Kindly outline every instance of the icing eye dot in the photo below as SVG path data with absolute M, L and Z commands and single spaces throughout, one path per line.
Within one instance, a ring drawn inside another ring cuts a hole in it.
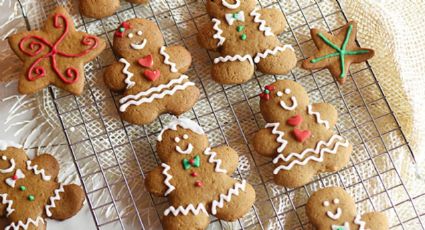
M 330 205 L 330 202 L 328 201 L 324 201 L 323 204 L 326 208 L 327 207 Z
M 7 157 L 6 156 L 2 156 L 2 160 L 7 160 Z
M 292 91 L 288 88 L 286 89 L 285 90 L 285 94 L 290 94 L 291 92 Z
M 129 33 L 128 36 L 128 38 L 133 38 L 134 34 L 133 36 L 133 33 Z
M 174 139 L 176 143 L 179 143 L 180 142 L 180 138 L 179 137 L 175 137 L 175 139 Z
M 187 134 L 184 134 L 183 137 L 183 139 L 187 140 L 189 137 Z
M 334 205 L 335 204 L 339 204 L 340 202 L 340 200 L 336 198 L 336 199 L 333 200 Z
M 142 31 L 138 31 L 137 34 L 138 35 L 140 36 L 144 33 Z
M 277 95 L 279 97 L 283 96 L 283 94 L 280 90 L 279 92 L 278 90 Z

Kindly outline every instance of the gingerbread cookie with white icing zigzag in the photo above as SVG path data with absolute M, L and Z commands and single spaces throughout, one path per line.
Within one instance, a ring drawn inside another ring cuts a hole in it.
M 233 221 L 245 215 L 251 208 L 255 200 L 255 192 L 252 186 L 244 180 L 240 181 L 230 177 L 238 165 L 238 155 L 232 148 L 225 146 L 210 149 L 208 139 L 201 127 L 191 120 L 182 118 L 172 122 L 165 127 L 158 137 L 157 152 L 162 164 L 150 172 L 145 182 L 148 191 L 158 196 L 165 196 L 169 199 L 171 206 L 164 211 L 163 225 L 164 229 L 206 229 L 210 221 L 209 214 L 213 215 L 222 220 Z
M 55 158 L 50 155 L 46 154 L 41 155 L 30 161 L 21 146 L 10 142 L 0 140 L 0 208 L 3 217 L 7 219 L 10 223 L 4 228 L 7 230 L 30 229 L 38 230 L 46 229 L 45 217 L 57 220 L 64 220 L 73 216 L 81 209 L 84 199 L 84 193 L 81 187 L 74 184 L 66 185 L 57 182 L 57 178 L 59 171 L 59 165 Z
M 193 82 L 189 81 L 189 76 L 182 74 L 188 70 L 191 64 L 191 55 L 183 46 L 164 46 L 164 41 L 161 32 L 154 22 L 144 19 L 131 19 L 122 23 L 115 33 L 114 40 L 113 49 L 120 58 L 118 62 L 113 63 L 105 72 L 104 79 L 108 87 L 115 91 L 124 93 L 124 97 L 119 100 L 120 105 L 119 109 L 123 119 L 131 123 L 138 124 L 146 124 L 150 123 L 162 113 L 169 113 L 175 115 L 179 115 L 191 109 L 198 99 L 200 92 Z
M 388 221 L 385 214 L 378 212 L 373 212 L 360 215 L 356 213 L 356 205 L 353 199 L 343 188 L 337 187 L 329 187 L 320 190 L 312 194 L 307 203 L 306 208 L 306 213 L 311 223 L 319 230 L 385 230 L 389 229 Z
M 288 80 L 280 80 L 268 86 L 261 95 L 260 109 L 263 116 L 267 123 L 265 128 L 258 131 L 255 135 L 253 143 L 256 152 L 262 155 L 273 158 L 274 170 L 274 179 L 277 184 L 292 188 L 304 185 L 311 181 L 314 175 L 320 172 L 331 172 L 339 170 L 348 163 L 352 149 L 352 145 L 343 137 L 334 133 L 333 128 L 337 121 L 337 111 L 332 105 L 324 103 L 309 104 L 309 100 L 308 95 L 304 88 L 296 82 Z
M 297 60 L 292 46 L 281 44 L 276 35 L 282 33 L 286 26 L 286 21 L 281 11 L 277 9 L 256 9 L 256 0 L 211 0 L 206 3 L 207 11 L 212 19 L 210 23 L 204 26 L 200 31 L 198 35 L 198 41 L 203 47 L 220 53 L 220 57 L 215 58 L 211 73 L 214 80 L 222 84 L 237 84 L 245 82 L 251 79 L 254 73 L 255 65 L 260 72 L 268 74 L 287 74 L 296 64 Z

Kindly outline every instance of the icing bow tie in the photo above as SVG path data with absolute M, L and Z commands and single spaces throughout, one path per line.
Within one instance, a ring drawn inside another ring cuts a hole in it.
M 244 12 L 242 11 L 237 12 L 239 13 L 229 13 L 225 15 L 226 20 L 229 25 L 232 25 L 236 20 L 244 22 L 245 20 Z
M 269 100 L 270 98 L 270 96 L 271 92 L 275 90 L 275 87 L 271 85 L 267 85 L 262 93 L 259 95 L 261 99 L 265 100 Z
M 186 170 L 191 169 L 189 168 L 194 167 L 199 168 L 200 166 L 200 159 L 199 155 L 197 155 L 193 158 L 189 159 L 184 159 L 182 160 L 183 168 Z
M 5 182 L 10 186 L 13 187 L 15 187 L 16 182 L 18 179 L 22 179 L 26 177 L 25 176 L 21 170 L 19 169 L 17 169 L 15 173 L 11 178 L 7 178 Z

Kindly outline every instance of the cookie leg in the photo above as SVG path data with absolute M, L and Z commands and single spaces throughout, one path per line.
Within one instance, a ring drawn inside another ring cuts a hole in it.
M 51 207 L 45 209 L 47 217 L 58 220 L 64 220 L 69 218 L 73 216 L 82 208 L 83 202 L 85 198 L 84 193 L 81 187 L 74 184 L 69 185 L 65 185 L 62 190 L 60 187 L 53 192 L 51 197 L 46 207 Z M 55 202 L 52 205 L 52 199 Z
M 221 208 L 217 208 L 217 213 L 214 215 L 219 219 L 227 221 L 234 221 L 238 219 L 238 218 L 242 218 L 244 215 L 248 213 L 255 201 L 255 191 L 253 187 L 249 184 L 246 184 L 246 186 L 245 191 L 240 191 L 239 195 L 235 196 L 235 195 L 232 196 L 230 201 L 225 203 L 223 207 Z
M 186 215 L 179 215 L 175 216 L 171 215 L 163 217 L 163 222 L 162 220 L 163 228 L 166 230 L 202 230 L 207 228 L 209 224 L 209 216 L 206 214 L 202 212 L 198 213 L 200 214 L 194 215 L 193 213 L 189 213 Z
M 254 66 L 251 59 L 239 60 L 235 60 L 233 61 L 229 59 L 227 60 L 218 62 L 213 64 L 211 74 L 213 79 L 217 82 L 221 84 L 238 84 L 243 83 L 251 79 L 254 73 Z
M 256 56 L 255 61 L 257 65 L 258 70 L 264 73 L 269 74 L 287 74 L 292 69 L 296 66 L 297 61 L 295 53 L 292 47 L 286 46 L 282 48 L 278 47 L 273 50 L 276 54 L 265 52 Z
M 301 186 L 306 184 L 309 183 L 317 172 L 317 170 L 311 167 L 306 167 L 298 165 L 294 165 L 290 170 L 281 170 L 276 174 L 274 176 L 274 180 L 276 184 L 290 188 L 293 188 Z

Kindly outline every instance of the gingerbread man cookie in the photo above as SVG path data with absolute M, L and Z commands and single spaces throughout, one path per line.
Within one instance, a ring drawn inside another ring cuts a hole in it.
M 170 113 L 174 115 L 179 115 L 191 109 L 198 99 L 200 92 L 193 82 L 189 81 L 189 76 L 182 74 L 187 71 L 191 63 L 191 55 L 183 46 L 175 46 L 165 47 L 163 39 L 160 31 L 156 24 L 146 19 L 132 19 L 122 23 L 115 33 L 113 48 L 116 54 L 120 57 L 119 61 L 111 65 L 105 72 L 104 78 L 106 83 L 113 91 L 124 92 L 124 97 L 119 101 L 120 105 L 119 109 L 122 114 L 123 119 L 134 124 L 146 124 L 150 123 L 162 113 Z
M 236 169 L 238 165 L 238 154 L 231 148 L 227 146 L 212 148 L 208 147 L 208 138 L 204 133 L 201 127 L 191 120 L 183 118 L 172 122 L 165 127 L 158 137 L 157 150 L 158 155 L 163 163 L 158 167 L 151 171 L 145 181 L 147 189 L 155 195 L 168 197 L 171 205 L 164 211 L 163 225 L 164 229 L 206 229 L 209 223 L 209 213 L 222 220 L 233 221 L 245 215 L 252 206 L 255 200 L 255 192 L 252 186 L 244 180 L 240 181 L 234 179 L 230 176 Z
M 222 84 L 236 84 L 245 82 L 251 79 L 254 73 L 254 65 L 256 65 L 259 71 L 268 74 L 287 74 L 296 64 L 297 60 L 292 46 L 288 45 L 282 45 L 276 36 L 284 31 L 286 24 L 283 14 L 277 9 L 256 9 L 256 0 L 211 0 L 206 3 L 207 11 L 212 19 L 211 23 L 202 28 L 198 36 L 198 42 L 205 48 L 219 52 L 221 56 L 214 59 L 214 63 L 212 69 L 212 76 L 215 81 Z
M 19 78 L 19 92 L 23 94 L 31 94 L 39 91 L 51 84 L 79 96 L 83 92 L 85 79 L 84 76 L 84 64 L 89 62 L 99 55 L 106 47 L 106 43 L 98 37 L 81 32 L 76 31 L 72 18 L 63 7 L 58 7 L 47 19 L 44 26 L 41 30 L 28 31 L 15 34 L 8 38 L 9 44 L 18 57 L 24 62 L 25 73 Z
M 363 215 L 356 214 L 356 205 L 351 196 L 340 187 L 328 187 L 315 192 L 309 199 L 306 206 L 306 213 L 311 223 L 319 230 L 355 230 L 353 229 L 362 230 L 385 230 L 389 229 L 388 221 L 386 215 L 382 213 L 376 212 L 367 213 Z
M 265 128 L 256 133 L 253 142 L 255 150 L 260 154 L 269 157 L 273 157 L 274 171 L 274 179 L 277 184 L 292 188 L 306 184 L 319 172 L 326 172 L 337 171 L 347 164 L 352 150 L 352 145 L 344 138 L 334 133 L 332 129 L 335 125 L 337 121 L 337 112 L 333 106 L 325 103 L 309 104 L 308 94 L 302 86 L 295 82 L 288 80 L 280 80 L 266 87 L 261 96 L 260 108 L 263 116 L 267 123 Z
M 82 207 L 84 199 L 84 193 L 81 187 L 74 184 L 68 185 L 64 185 L 56 182 L 59 171 L 59 165 L 55 158 L 50 155 L 46 154 L 41 155 L 30 161 L 21 146 L 10 142 L 0 140 L 0 196 L 2 215 L 6 219 L 11 223 L 4 229 L 8 230 L 29 229 L 46 229 L 45 217 L 58 220 L 64 220 L 69 218 L 76 214 Z
M 370 49 L 360 48 L 356 42 L 357 24 L 355 21 L 351 21 L 343 27 L 339 33 L 335 35 L 330 34 L 325 31 L 314 29 L 311 30 L 311 35 L 314 42 L 318 49 L 317 53 L 303 62 L 303 68 L 311 70 L 318 69 L 327 68 L 337 81 L 342 84 L 346 81 L 349 68 L 352 63 L 358 63 L 366 61 L 374 56 L 374 51 Z
M 120 0 L 95 0 L 97 1 L 89 0 L 80 0 L 80 1 L 79 5 L 80 11 L 84 16 L 99 19 L 109 16 L 113 15 L 119 8 L 120 6 Z M 126 0 L 127 2 L 137 4 L 145 4 L 149 2 L 149 0 Z

